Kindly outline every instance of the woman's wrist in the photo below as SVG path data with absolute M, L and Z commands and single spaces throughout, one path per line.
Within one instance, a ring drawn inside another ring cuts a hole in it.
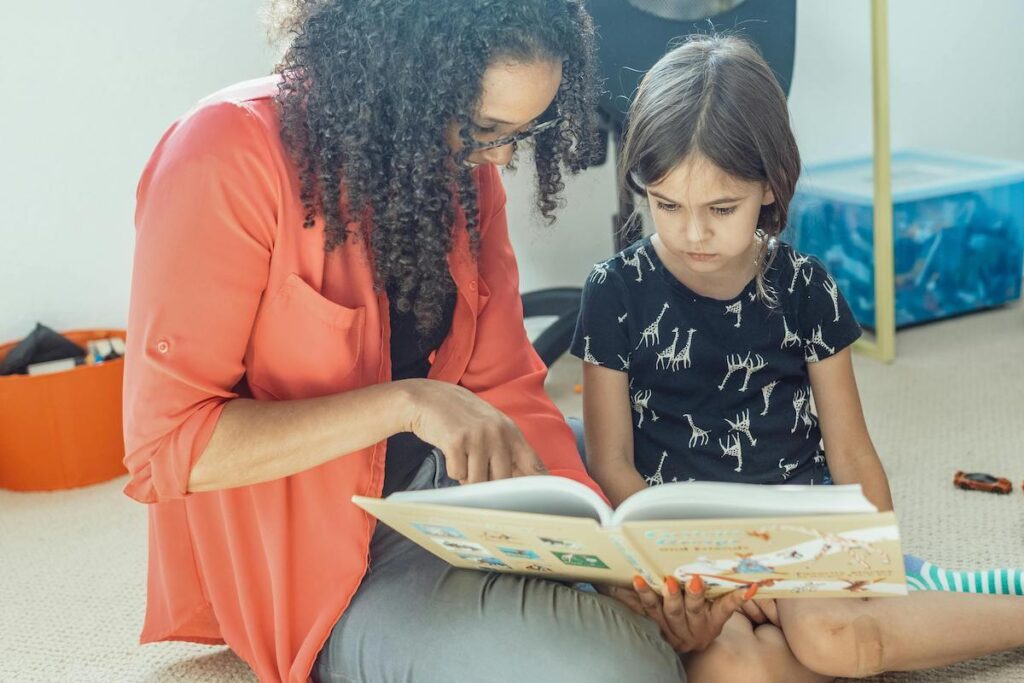
M 395 416 L 397 420 L 397 432 L 411 432 L 415 433 L 419 423 L 420 410 L 428 384 L 431 380 L 415 378 L 393 381 L 390 385 L 393 395 Z

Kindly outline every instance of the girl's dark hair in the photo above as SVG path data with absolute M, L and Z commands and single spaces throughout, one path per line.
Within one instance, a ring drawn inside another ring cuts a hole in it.
M 534 154 L 538 180 L 537 207 L 550 223 L 563 187 L 562 171 L 577 172 L 587 167 L 597 148 L 594 31 L 581 0 L 276 0 L 276 31 L 290 42 L 276 70 L 282 77 L 277 98 L 281 116 L 282 138 L 299 171 L 308 229 L 322 216 L 327 251 L 354 237 L 363 241 L 372 258 L 376 288 L 387 287 L 400 311 L 413 310 L 420 333 L 428 333 L 439 325 L 443 299 L 453 289 L 447 265 L 457 210 L 464 213 L 473 250 L 478 249 L 479 225 L 477 190 L 473 173 L 453 159 L 444 131 L 458 123 L 463 143 L 470 143 L 469 124 L 480 99 L 483 73 L 496 59 L 561 61 L 564 76 L 554 101 L 562 118 L 560 125 L 538 134 Z
M 745 180 L 766 182 L 776 201 L 761 208 L 757 226 L 762 233 L 758 290 L 765 295 L 763 275 L 768 266 L 768 244 L 783 231 L 787 223 L 788 209 L 800 172 L 799 152 L 791 129 L 786 99 L 771 69 L 751 43 L 736 36 L 693 35 L 660 59 L 646 74 L 637 91 L 629 110 L 625 140 L 619 167 L 619 182 L 644 196 L 646 185 L 656 184 L 694 152 L 701 154 L 729 175 Z

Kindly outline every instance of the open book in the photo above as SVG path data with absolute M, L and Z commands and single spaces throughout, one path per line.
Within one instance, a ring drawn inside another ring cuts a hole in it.
M 385 499 L 354 496 L 352 502 L 454 566 L 628 586 L 637 573 L 659 590 L 665 576 L 673 576 L 682 584 L 699 574 L 712 596 L 758 583 L 760 597 L 859 597 L 907 594 L 895 515 L 879 512 L 863 495 L 859 485 L 821 486 L 782 486 L 705 482 L 678 482 L 652 487 L 634 494 L 613 511 L 598 495 L 580 483 L 554 476 L 530 476 L 448 488 L 394 493 Z

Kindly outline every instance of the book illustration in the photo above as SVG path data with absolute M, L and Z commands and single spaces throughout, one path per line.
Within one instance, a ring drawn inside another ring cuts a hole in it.
M 544 544 L 552 547 L 578 550 L 583 548 L 582 544 L 576 541 L 568 539 L 545 537 L 542 536 L 537 538 Z
M 593 555 L 571 553 L 552 551 L 553 554 L 566 565 L 593 568 L 609 569 L 608 565 L 603 562 L 600 557 Z
M 542 573 L 550 573 L 554 571 L 552 569 L 544 565 L 537 563 L 533 563 L 524 566 L 523 569 L 530 571 Z
M 540 555 L 532 550 L 526 549 L 498 546 L 498 550 L 502 553 L 512 558 L 538 560 L 540 559 Z
M 413 522 L 412 526 L 423 533 L 427 535 L 435 537 L 456 538 L 465 538 L 465 535 L 455 528 L 446 526 L 418 523 Z
M 512 569 L 507 564 L 498 558 L 488 555 L 483 556 L 459 553 L 458 557 L 463 560 L 475 563 L 482 568 L 499 568 Z
M 487 530 L 487 531 L 482 532 L 483 539 L 490 541 L 518 544 L 523 544 L 519 540 L 508 534 L 503 532 Z
M 775 571 L 774 567 L 764 565 L 752 557 L 748 554 L 737 554 L 740 559 L 733 572 L 740 574 L 755 573 L 772 573 Z
M 489 555 L 492 553 L 479 543 L 464 541 L 458 541 L 447 539 L 432 538 L 431 540 L 449 550 L 458 554 Z
M 892 540 L 893 534 L 878 534 L 879 529 L 875 528 L 838 533 L 822 531 L 817 529 L 800 526 L 786 525 L 774 525 L 758 531 L 765 533 L 772 531 L 788 531 L 813 537 L 815 541 L 778 551 L 785 554 L 784 561 L 801 560 L 810 555 L 816 560 L 830 554 L 845 553 L 849 560 L 866 569 L 872 569 L 868 559 L 874 557 L 884 564 L 889 564 L 889 555 L 877 545 L 882 541 Z
M 884 581 L 884 578 L 878 578 L 873 580 L 861 580 L 851 581 L 847 580 L 848 585 L 841 590 L 843 590 L 855 593 L 864 592 L 866 591 L 868 586 L 872 584 L 876 584 Z
M 776 524 L 749 531 L 745 535 L 763 540 L 787 531 L 789 536 L 810 536 L 812 540 L 803 541 L 763 553 L 734 552 L 729 556 L 711 558 L 704 553 L 691 562 L 676 566 L 672 573 L 681 583 L 699 575 L 707 585 L 720 588 L 736 588 L 754 585 L 799 593 L 820 591 L 875 592 L 870 587 L 888 580 L 890 572 L 884 566 L 890 564 L 889 554 L 879 544 L 895 540 L 895 527 L 870 527 L 838 532 L 829 532 L 799 525 Z M 830 556 L 837 561 L 826 581 L 807 581 L 800 576 L 810 564 Z M 878 586 L 875 590 L 886 590 L 886 586 Z

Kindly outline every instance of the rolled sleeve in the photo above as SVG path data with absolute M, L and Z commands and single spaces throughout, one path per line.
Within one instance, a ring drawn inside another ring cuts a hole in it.
M 209 441 L 224 405 L 238 395 L 233 390 L 245 373 L 244 358 L 259 303 L 267 284 L 271 251 L 276 230 L 279 183 L 263 130 L 243 104 L 219 103 L 196 110 L 175 124 L 163 137 L 144 172 L 137 193 L 136 240 L 129 315 L 124 391 L 125 464 L 131 476 L 124 493 L 137 500 L 150 503 L 185 497 L 191 469 Z

